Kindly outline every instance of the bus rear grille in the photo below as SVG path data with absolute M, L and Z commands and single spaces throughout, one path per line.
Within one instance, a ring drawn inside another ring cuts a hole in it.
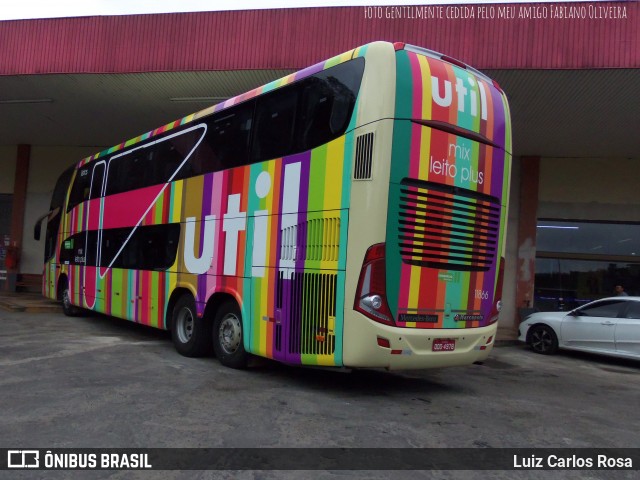
M 400 194 L 400 211 L 398 221 L 398 236 L 400 251 L 403 262 L 414 265 L 433 268 L 463 271 L 488 271 L 494 263 L 499 233 L 500 209 L 500 201 L 495 197 L 470 190 L 435 183 L 405 179 L 402 183 Z
M 304 260 L 319 261 L 338 261 L 339 256 L 340 236 L 340 217 L 326 218 L 311 219 L 303 223 L 282 229 L 281 242 L 281 260 L 291 260 L 300 261 Z
M 357 137 L 356 143 L 356 150 L 354 174 L 354 179 L 358 180 L 371 179 L 373 153 L 374 133 L 368 133 Z
M 333 354 L 335 349 L 335 327 L 337 274 L 299 273 L 294 273 L 291 278 L 288 319 L 290 329 L 289 340 L 289 353 L 296 354 L 329 355 Z

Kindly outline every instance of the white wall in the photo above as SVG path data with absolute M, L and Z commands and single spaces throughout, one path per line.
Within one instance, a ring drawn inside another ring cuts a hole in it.
M 628 221 L 640 221 L 640 184 L 637 173 L 640 159 L 566 158 L 542 158 L 540 168 L 540 184 L 538 214 L 538 218 L 551 218 L 585 220 Z
M 542 158 L 540 164 L 538 218 L 550 218 L 584 220 L 625 221 L 640 222 L 640 183 L 637 179 L 637 170 L 640 163 L 640 159 L 566 158 Z M 503 288 L 503 308 L 500 315 L 499 326 L 513 329 L 517 325 L 516 290 L 518 275 L 518 247 L 517 242 L 520 199 L 520 158 L 514 158 L 512 170 L 511 189 L 507 227 L 506 264 Z
M 87 156 L 100 151 L 101 147 L 32 147 L 31 152 L 23 235 L 23 246 L 20 267 L 20 272 L 30 274 L 42 274 L 44 247 L 44 233 L 41 237 L 41 241 L 36 242 L 33 237 L 33 230 L 36 220 L 42 215 L 48 212 L 52 193 L 56 182 L 59 176 L 66 168 Z M 43 224 L 43 233 L 46 229 L 46 220 Z

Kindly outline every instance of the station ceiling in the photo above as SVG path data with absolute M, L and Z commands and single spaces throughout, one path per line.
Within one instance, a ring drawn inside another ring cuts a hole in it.
M 0 22 L 0 145 L 69 146 L 95 147 L 97 151 L 148 131 L 344 51 L 375 40 L 402 41 L 444 52 L 485 72 L 503 87 L 510 101 L 513 124 L 514 156 L 537 155 L 548 157 L 640 157 L 640 48 L 640 2 L 599 2 L 600 10 L 624 10 L 624 18 L 603 19 L 592 16 L 570 20 L 517 18 L 487 21 L 480 18 L 425 18 L 404 18 L 371 18 L 363 7 L 308 8 L 180 14 L 107 16 Z
M 35 146 L 95 146 L 97 151 L 138 135 L 288 74 L 292 70 L 242 70 L 238 71 L 178 72 L 122 74 L 59 74 L 0 76 L 0 145 L 28 144 Z M 637 89 L 640 84 L 640 69 L 550 70 L 501 70 L 484 71 L 506 90 L 510 102 L 513 125 L 514 156 L 537 155 L 548 157 L 638 157 L 640 153 L 640 96 Z

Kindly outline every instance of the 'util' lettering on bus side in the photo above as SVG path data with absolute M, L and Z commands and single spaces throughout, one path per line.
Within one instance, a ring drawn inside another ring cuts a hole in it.
M 216 237 L 216 215 L 206 215 L 202 223 L 204 230 L 202 243 L 200 247 L 200 255 L 197 257 L 195 238 L 197 221 L 195 217 L 187 217 L 186 222 L 185 239 L 183 257 L 186 269 L 192 274 L 204 274 L 210 269 L 217 252 Z M 223 270 L 223 275 L 237 275 L 238 244 L 240 231 L 246 231 L 247 212 L 241 211 L 241 193 L 227 195 L 227 212 L 223 215 L 222 228 L 224 233 Z M 254 220 L 252 262 L 252 277 L 264 277 L 267 253 L 268 225 L 269 210 L 257 210 L 253 212 Z M 289 227 L 288 223 L 297 222 L 298 202 L 300 182 L 301 167 L 299 162 L 286 165 L 284 176 L 284 190 L 282 210 L 282 228 Z M 256 196 L 261 199 L 265 199 L 271 190 L 272 184 L 271 177 L 268 172 L 261 172 L 256 179 L 254 189 Z M 290 265 L 280 265 L 286 267 Z
M 480 96 L 481 120 L 487 120 L 487 97 L 485 88 L 482 82 L 476 82 L 472 76 L 468 76 L 467 80 L 470 88 L 466 87 L 463 78 L 456 77 L 456 83 L 455 88 L 457 95 L 457 106 L 459 112 L 465 112 L 466 98 L 469 94 L 470 102 L 470 114 L 474 117 L 478 116 L 477 105 L 478 102 L 477 95 L 478 90 Z M 453 99 L 452 86 L 449 80 L 440 81 L 438 77 L 431 75 L 432 87 L 432 94 L 434 102 L 441 107 L 450 107 Z M 444 93 L 441 92 L 441 82 L 444 88 Z M 476 92 L 476 85 L 478 87 Z

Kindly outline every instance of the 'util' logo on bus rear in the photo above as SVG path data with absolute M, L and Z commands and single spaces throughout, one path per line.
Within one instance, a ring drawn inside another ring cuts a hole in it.
M 197 222 L 195 217 L 187 217 L 183 257 L 185 268 L 192 274 L 204 274 L 210 269 L 217 252 L 216 235 L 216 226 L 217 220 L 215 215 L 206 215 L 203 221 L 204 227 L 203 239 L 200 249 L 200 255 L 196 256 L 195 246 L 196 226 Z M 223 268 L 223 275 L 237 276 L 237 258 L 244 253 L 239 251 L 239 233 L 246 230 L 247 220 L 247 212 L 240 211 L 241 201 L 241 194 L 232 194 L 227 196 L 227 212 L 223 215 L 222 228 L 224 233 Z M 285 165 L 283 194 L 281 217 L 281 228 L 284 229 L 297 223 L 301 168 L 301 162 Z M 269 210 L 257 210 L 253 212 L 254 223 L 252 259 L 252 277 L 264 277 L 267 257 L 268 226 Z M 256 179 L 253 191 L 259 199 L 265 199 L 272 189 L 272 181 L 269 172 L 261 172 Z M 283 268 L 295 267 L 295 262 L 291 265 L 282 260 L 279 265 Z
M 474 117 L 478 116 L 478 104 L 477 91 L 480 96 L 481 120 L 487 120 L 487 97 L 484 84 L 481 82 L 476 82 L 472 76 L 468 76 L 467 80 L 470 88 L 468 88 L 462 78 L 456 77 L 456 83 L 455 88 L 457 95 L 458 112 L 465 112 L 466 99 L 468 94 L 470 101 L 470 115 Z M 432 89 L 432 97 L 435 103 L 442 107 L 450 107 L 453 99 L 452 86 L 451 82 L 447 80 L 440 82 L 439 78 L 431 75 Z M 441 83 L 444 88 L 444 93 L 441 92 Z

